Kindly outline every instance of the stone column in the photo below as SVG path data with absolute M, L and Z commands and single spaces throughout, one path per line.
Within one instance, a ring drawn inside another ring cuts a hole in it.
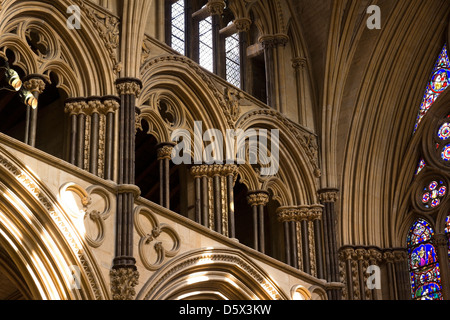
M 354 283 L 354 277 L 356 274 L 356 272 L 354 273 L 352 268 L 353 260 L 355 256 L 355 252 L 354 248 L 350 247 L 345 247 L 340 250 L 340 254 L 341 260 L 344 265 L 343 267 L 346 292 L 346 296 L 347 300 L 355 300 Z M 332 294 L 330 299 L 336 300 L 336 296 Z M 330 292 L 329 295 L 330 297 Z
M 241 89 L 248 92 L 248 78 L 247 74 L 248 70 L 247 64 L 248 65 L 247 51 L 248 45 L 248 33 L 250 29 L 251 25 L 251 20 L 247 18 L 238 18 L 233 22 L 238 32 L 240 44 L 240 54 L 241 84 Z
M 113 269 L 111 273 L 112 279 L 116 276 L 121 275 L 125 277 L 125 283 L 130 279 L 135 279 L 137 282 L 138 274 L 136 266 L 136 261 L 133 255 L 133 237 L 134 219 L 133 212 L 135 199 L 139 193 L 139 189 L 135 185 L 135 105 L 136 99 L 139 95 L 142 88 L 142 84 L 140 80 L 132 78 L 122 78 L 116 81 L 116 86 L 120 97 L 119 120 L 118 153 L 118 183 L 116 219 L 116 244 L 115 257 L 113 261 Z M 128 283 L 128 289 L 132 290 Z
M 368 257 L 370 265 L 379 266 L 382 261 L 383 256 L 379 249 L 371 248 L 368 251 L 369 257 Z M 372 300 L 382 300 L 382 298 L 381 289 L 376 289 L 376 288 L 371 291 L 372 295 L 371 293 Z
M 389 299 L 392 300 L 398 300 L 397 287 L 396 275 L 394 265 L 394 261 L 395 257 L 392 251 L 388 250 L 383 253 L 383 259 L 385 260 L 386 266 L 387 276 L 388 282 L 390 285 L 388 286 L 389 290 Z
M 292 60 L 292 65 L 295 71 L 296 76 L 297 88 L 297 94 L 299 117 L 299 123 L 307 127 L 308 126 L 307 115 L 306 111 L 308 110 L 308 106 L 309 102 L 307 89 L 306 86 L 308 82 L 307 79 L 308 75 L 307 74 L 307 67 L 306 69 L 307 62 L 306 58 L 301 57 L 297 57 Z
M 224 77 L 225 73 L 225 67 L 222 61 L 224 61 L 224 54 L 225 50 L 224 48 L 223 41 L 221 41 L 220 33 L 219 32 L 221 28 L 221 17 L 223 13 L 225 6 L 225 1 L 221 0 L 208 0 L 206 6 L 210 16 L 211 16 L 212 25 L 213 41 L 213 51 L 215 56 L 213 60 L 213 72 L 219 76 Z
M 231 238 L 235 238 L 234 194 L 233 189 L 238 170 L 237 165 L 222 165 L 215 164 L 211 165 L 198 165 L 191 168 L 191 173 L 194 178 L 195 190 L 195 194 L 196 221 L 206 227 Z
M 86 135 L 86 124 L 87 116 L 89 112 L 87 104 L 85 98 L 71 98 L 66 100 L 65 112 L 69 113 L 70 121 L 70 139 L 69 162 L 74 165 L 82 169 L 85 169 L 85 149 L 87 136 Z
M 91 97 L 86 100 L 88 107 L 88 116 L 90 116 L 90 134 L 89 157 L 89 162 L 88 160 L 89 168 L 89 172 L 95 175 L 98 175 L 98 164 L 100 141 L 100 122 L 101 112 L 103 105 L 100 97 Z
M 284 55 L 282 50 L 288 42 L 289 38 L 287 35 L 281 34 L 275 35 L 263 35 L 259 40 L 264 49 L 267 90 L 267 104 L 276 110 L 282 113 L 285 113 L 284 92 L 285 88 L 284 77 L 284 63 L 283 59 Z
M 162 143 L 157 146 L 157 159 L 159 163 L 160 188 L 160 205 L 170 210 L 170 164 L 172 152 L 174 148 L 175 144 L 169 142 L 167 143 Z
M 24 142 L 30 146 L 35 147 L 36 143 L 37 120 L 38 114 L 38 110 L 39 106 L 32 108 L 27 106 L 26 117 L 25 137 Z M 46 84 L 44 76 L 38 75 L 33 75 L 35 74 L 27 76 L 24 80 L 23 85 L 25 89 L 32 93 L 36 100 L 39 100 L 39 95 L 42 94 L 45 89 Z
M 394 261 L 394 271 L 397 282 L 398 300 L 411 300 L 411 288 L 409 272 L 408 259 L 408 255 L 407 250 L 402 248 L 402 249 L 393 249 Z M 446 249 L 448 248 L 446 243 L 445 245 Z
M 297 219 L 298 211 L 296 207 L 280 207 L 277 211 L 278 221 L 282 223 L 284 228 L 285 255 L 286 263 L 291 266 L 295 268 L 299 267 L 297 235 Z
M 228 226 L 228 236 L 233 239 L 237 238 L 236 237 L 235 228 L 235 216 L 234 193 L 234 187 L 237 177 L 239 170 L 237 165 L 231 164 L 225 164 L 223 170 L 223 174 L 226 180 L 226 195 Z
M 264 211 L 265 207 L 269 201 L 269 196 L 268 192 L 261 190 L 257 191 L 249 192 L 247 198 L 249 204 L 251 205 L 253 214 L 253 229 L 254 243 L 253 248 L 263 253 L 265 253 L 264 219 Z
M 322 226 L 323 206 L 321 205 L 314 205 L 310 207 L 309 219 L 313 225 L 314 237 L 315 259 L 316 273 L 316 277 L 320 279 L 325 279 L 324 265 L 323 260 L 323 243 L 322 238 L 323 234 L 322 230 Z
M 115 96 L 106 96 L 102 98 L 103 102 L 103 113 L 105 116 L 105 140 L 104 163 L 104 180 L 114 180 L 114 158 L 115 128 L 115 115 L 120 106 L 120 99 Z
M 319 198 L 323 206 L 323 224 L 324 254 L 325 260 L 324 262 L 325 266 L 326 280 L 329 282 L 340 282 L 339 267 L 338 248 L 337 244 L 336 225 L 337 223 L 335 211 L 335 205 L 338 195 L 338 189 L 327 188 L 319 191 Z M 333 289 L 329 291 L 329 298 L 332 300 L 341 300 L 342 292 Z
M 195 210 L 196 222 L 208 228 L 209 203 L 208 200 L 208 170 L 206 165 L 199 165 L 191 168 L 191 173 L 194 178 L 195 190 Z

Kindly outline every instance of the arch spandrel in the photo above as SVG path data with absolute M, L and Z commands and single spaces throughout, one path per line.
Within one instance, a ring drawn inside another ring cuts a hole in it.
M 109 291 L 94 259 L 86 241 L 67 216 L 59 203 L 49 190 L 40 182 L 38 178 L 9 153 L 4 149 L 0 147 L 0 195 L 1 199 L 0 216 L 0 242 L 21 273 L 34 299 L 39 300 L 98 300 L 109 299 Z M 75 281 L 74 274 L 79 275 Z
M 84 19 L 80 30 L 70 30 L 67 26 L 67 20 L 69 16 L 66 12 L 67 8 L 74 4 L 62 1 L 47 3 L 41 3 L 38 11 L 32 1 L 15 2 L 9 1 L 0 12 L 2 16 L 0 27 L 0 48 L 4 46 L 13 50 L 18 59 L 17 65 L 23 69 L 27 74 L 41 74 L 49 78 L 49 72 L 55 72 L 60 80 L 59 86 L 71 97 L 115 94 L 115 88 L 114 84 L 115 76 L 114 66 L 110 59 L 103 57 L 109 57 L 108 45 L 103 45 L 103 41 L 99 32 L 103 23 L 106 31 L 108 27 L 105 22 L 98 21 L 94 24 L 95 15 L 89 10 L 91 19 Z M 26 34 L 31 28 L 40 35 L 48 38 L 42 44 L 46 46 L 47 56 L 34 53 L 27 43 Z

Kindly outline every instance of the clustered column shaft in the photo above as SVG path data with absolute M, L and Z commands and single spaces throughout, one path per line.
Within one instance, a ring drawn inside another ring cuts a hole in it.
M 349 300 L 381 300 L 381 288 L 375 286 L 375 284 L 381 285 L 381 277 L 385 278 L 387 283 L 389 283 L 387 294 L 391 300 L 405 300 L 410 299 L 409 281 L 407 271 L 407 254 L 406 250 L 402 248 L 396 249 L 382 249 L 375 247 L 351 246 L 345 246 L 339 249 L 340 271 L 343 276 L 342 281 L 344 283 L 343 298 Z M 369 276 L 374 276 L 374 279 L 369 281 Z M 372 268 L 369 273 L 369 267 L 378 267 Z M 378 275 L 374 272 L 380 272 Z M 383 269 L 383 274 L 380 273 Z
M 324 278 L 323 263 L 322 238 L 322 232 L 321 223 L 323 206 L 319 205 L 306 206 L 286 207 L 281 207 L 277 210 L 278 220 L 284 224 L 285 238 L 285 253 L 287 263 L 296 268 L 301 268 L 305 273 L 313 274 L 319 278 Z M 298 237 L 300 235 L 300 248 Z
M 138 97 L 142 88 L 142 84 L 140 80 L 132 78 L 122 78 L 116 81 L 116 86 L 120 96 L 118 150 L 118 172 L 119 170 L 118 182 L 116 230 L 116 245 L 115 256 L 113 263 L 112 277 L 124 272 L 130 277 L 134 279 L 138 277 L 135 258 L 133 256 L 133 235 L 134 217 L 133 212 L 135 199 L 139 194 L 139 189 L 134 186 L 135 180 L 135 133 L 136 135 L 135 107 L 136 97 Z
M 249 192 L 247 199 L 252 208 L 253 220 L 253 237 L 254 235 L 253 243 L 253 248 L 265 254 L 265 236 L 264 213 L 265 207 L 269 201 L 269 196 L 268 192 L 261 190 L 257 191 Z
M 324 252 L 326 271 L 325 269 L 326 276 L 326 280 L 331 283 L 335 283 L 340 282 L 339 265 L 338 250 L 337 246 L 336 223 L 335 204 L 337 200 L 338 193 L 338 189 L 327 188 L 319 191 L 319 197 L 321 202 L 324 207 L 323 216 L 323 226 Z M 330 300 L 340 300 L 342 296 L 342 293 L 340 289 L 329 289 L 328 294 Z
M 160 188 L 160 205 L 170 210 L 170 162 L 173 149 L 175 145 L 174 143 L 162 143 L 157 146 L 157 153 L 158 153 L 157 157 L 159 164 Z
M 195 166 L 191 169 L 191 173 L 194 177 L 195 193 L 196 222 L 217 232 L 230 237 L 234 239 L 235 235 L 234 200 L 234 196 L 233 189 L 238 170 L 237 165 L 201 165 Z
M 114 152 L 114 136 L 115 114 L 119 107 L 119 98 L 115 96 L 105 96 L 103 97 L 73 98 L 66 100 L 65 108 L 65 112 L 69 114 L 70 120 L 70 138 L 69 161 L 70 163 L 79 167 L 107 180 L 113 180 Z
M 25 135 L 24 142 L 27 144 L 35 148 L 36 144 L 37 123 L 38 115 L 38 106 L 34 109 L 27 106 L 26 113 Z M 24 79 L 23 86 L 26 90 L 30 91 L 37 100 L 39 100 L 39 96 L 44 92 L 46 86 L 46 82 L 44 77 L 40 75 L 34 74 L 30 75 Z

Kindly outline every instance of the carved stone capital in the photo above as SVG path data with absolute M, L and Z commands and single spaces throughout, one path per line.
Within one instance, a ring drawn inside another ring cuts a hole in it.
M 133 95 L 137 97 L 139 97 L 142 89 L 142 83 L 139 79 L 131 78 L 121 78 L 116 81 L 116 87 L 119 95 Z
M 292 65 L 294 69 L 298 71 L 299 70 L 304 70 L 306 67 L 307 66 L 307 62 L 306 58 L 301 57 L 297 57 L 297 58 L 292 59 Z
M 265 191 L 255 191 L 248 194 L 247 197 L 248 204 L 249 204 L 252 206 L 260 206 L 258 205 L 266 206 L 269 201 L 269 194 Z
M 338 200 L 339 190 L 337 189 L 327 188 L 318 191 L 319 198 L 322 204 L 323 203 L 330 202 L 334 203 Z
M 313 205 L 309 207 L 308 215 L 308 219 L 311 221 L 320 220 L 322 219 L 323 211 L 323 207 L 324 206 L 316 204 L 318 205 Z
M 88 105 L 84 99 L 80 98 L 76 98 L 74 99 L 70 99 L 66 100 L 65 107 L 65 112 L 71 114 L 69 115 L 74 115 L 87 114 L 88 112 Z
M 113 300 L 134 300 L 136 295 L 135 288 L 139 281 L 139 275 L 138 271 L 133 268 L 115 268 L 110 271 L 111 283 L 111 292 Z
M 235 25 L 238 32 L 248 32 L 250 29 L 252 21 L 250 19 L 246 18 L 240 18 L 233 21 L 234 25 Z
M 370 256 L 370 254 L 367 249 L 363 248 L 357 248 L 355 251 L 356 255 L 356 259 L 359 260 L 364 260 L 362 261 L 368 260 L 368 259 Z
M 395 256 L 393 252 L 391 251 L 385 251 L 383 254 L 383 258 L 386 262 L 391 263 L 393 263 L 395 259 Z
M 444 246 L 442 247 L 446 247 L 448 246 L 448 242 L 449 240 L 447 235 L 442 233 L 439 233 L 434 235 L 433 241 L 437 247 Z
M 29 76 L 23 83 L 23 87 L 27 90 L 34 94 L 35 93 L 41 94 L 44 92 L 46 85 L 45 81 L 40 77 L 38 75 L 35 77 Z
M 275 35 L 264 35 L 260 37 L 259 41 L 262 45 L 264 49 L 275 48 L 279 46 L 284 46 L 288 43 L 289 39 L 288 35 L 282 34 L 277 34 Z
M 408 253 L 404 249 L 402 250 L 397 250 L 393 251 L 394 259 L 395 262 L 402 262 L 407 261 L 408 257 Z M 447 246 L 447 241 L 446 244 Z
M 383 256 L 382 252 L 380 252 L 380 250 L 372 248 L 368 250 L 369 258 L 370 259 L 376 261 L 374 262 L 378 262 L 382 260 Z
M 100 97 L 91 97 L 86 100 L 86 102 L 88 107 L 87 109 L 87 113 L 90 115 L 94 113 L 95 113 L 99 114 L 101 111 L 103 107 L 103 104 Z
M 222 15 L 224 11 L 226 5 L 224 1 L 222 0 L 209 0 L 206 6 L 210 15 L 212 16 L 215 15 Z
M 174 149 L 174 144 L 172 143 L 165 143 L 157 146 L 157 159 L 160 160 L 169 159 L 169 161 L 172 157 L 172 153 Z
M 340 259 L 345 261 L 346 260 L 353 260 L 355 256 L 355 249 L 352 247 L 344 247 L 346 248 L 341 248 L 340 252 L 339 250 L 339 255 Z
M 208 176 L 208 165 L 199 165 L 197 166 L 193 166 L 191 169 L 191 174 L 196 178 L 205 177 L 203 176 Z
M 120 105 L 120 100 L 118 97 L 112 96 L 104 96 L 102 100 L 103 104 L 103 108 L 102 112 L 103 114 L 114 113 L 119 109 Z
M 293 207 L 281 207 L 277 209 L 277 217 L 279 222 L 290 222 L 297 221 L 298 209 L 299 208 Z

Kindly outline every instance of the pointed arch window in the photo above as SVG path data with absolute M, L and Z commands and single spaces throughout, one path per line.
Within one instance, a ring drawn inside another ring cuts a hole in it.
M 433 243 L 434 231 L 427 221 L 419 219 L 412 226 L 408 235 L 407 242 L 409 260 L 409 264 L 411 284 L 411 290 L 412 298 L 416 300 L 442 300 L 442 292 L 440 270 L 436 249 Z
M 447 45 L 444 45 L 432 72 L 431 78 L 427 86 L 422 103 L 420 107 L 415 126 L 414 132 L 416 132 L 423 118 L 440 95 L 449 87 L 450 83 L 450 63 L 447 50 Z
M 210 72 L 218 75 L 233 85 L 242 89 L 241 70 L 243 67 L 241 61 L 242 46 L 239 33 L 230 26 L 234 19 L 232 12 L 227 6 L 228 1 L 225 1 L 226 6 L 222 15 L 217 15 L 211 16 L 206 5 L 207 0 L 166 0 L 166 43 L 179 53 L 188 57 L 195 61 L 201 66 Z

